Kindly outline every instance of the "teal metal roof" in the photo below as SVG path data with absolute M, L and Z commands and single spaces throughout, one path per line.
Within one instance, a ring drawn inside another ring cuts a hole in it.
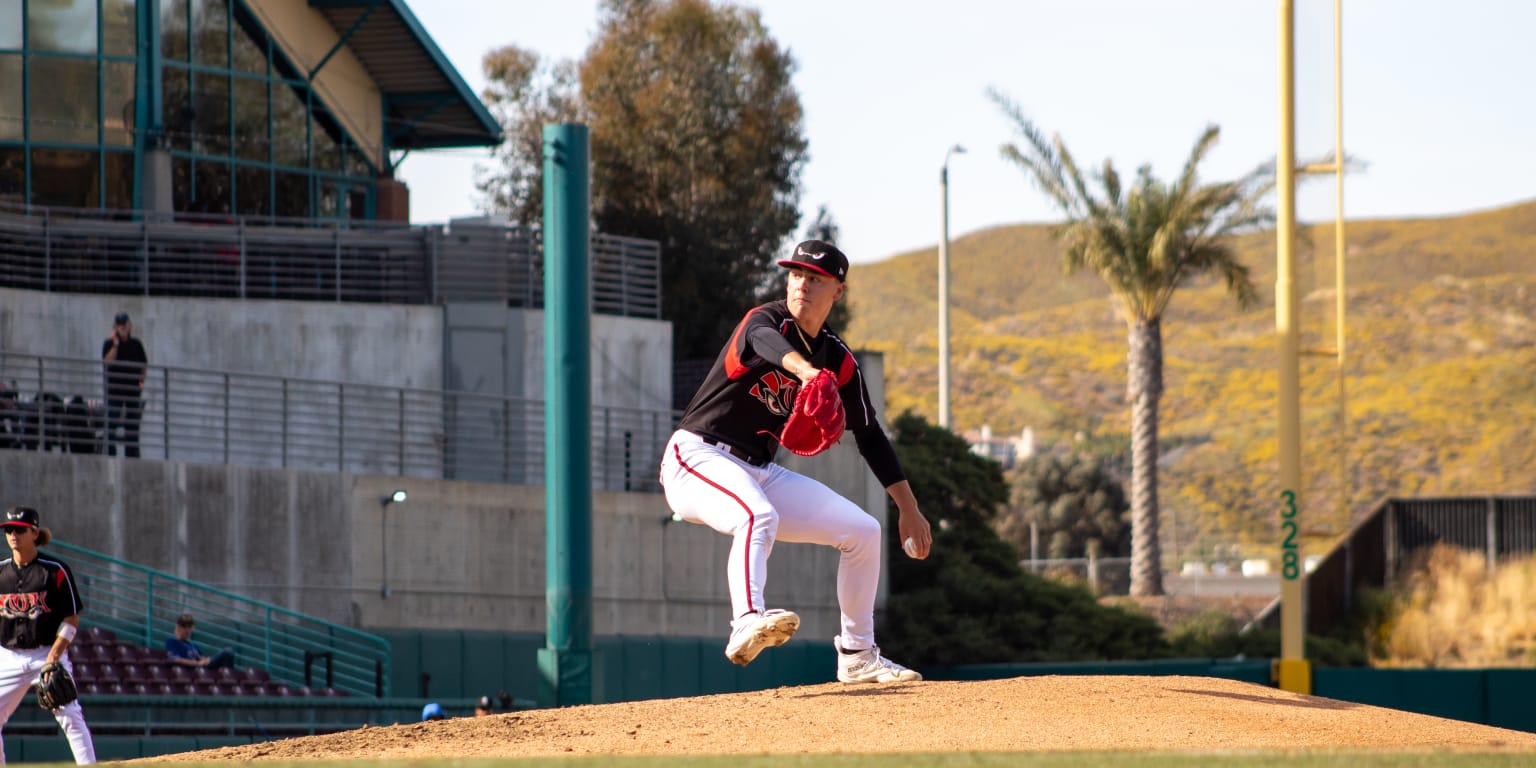
M 417 149 L 496 145 L 503 139 L 500 126 L 430 37 L 403 0 L 308 0 L 309 5 L 323 15 L 372 77 L 384 96 L 387 145 L 393 149 Z

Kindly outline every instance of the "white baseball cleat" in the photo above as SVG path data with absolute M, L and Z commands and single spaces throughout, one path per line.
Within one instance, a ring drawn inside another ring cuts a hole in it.
M 782 645 L 790 639 L 798 629 L 800 622 L 798 615 L 789 611 L 775 609 L 760 613 L 747 614 L 733 622 L 734 628 L 725 650 L 726 657 L 733 663 L 744 666 L 750 663 L 765 649 Z
M 883 657 L 876 646 L 863 650 L 851 652 L 843 651 L 840 636 L 833 639 L 838 658 L 837 678 L 842 683 L 878 683 L 916 681 L 922 680 L 921 674 Z

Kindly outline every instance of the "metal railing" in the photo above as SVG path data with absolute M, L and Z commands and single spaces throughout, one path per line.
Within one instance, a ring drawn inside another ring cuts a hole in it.
M 225 648 L 233 649 L 238 665 L 264 668 L 272 678 L 296 687 L 333 688 L 356 696 L 389 697 L 390 646 L 385 638 L 328 622 L 274 605 L 214 588 L 56 540 L 47 546 L 63 553 L 77 580 L 90 610 L 85 623 L 111 630 L 120 640 L 150 647 L 163 647 L 179 615 L 190 612 L 196 619 L 195 642 L 208 653 Z
M 142 457 L 175 461 L 542 485 L 544 478 L 544 401 L 462 392 L 400 388 L 149 365 L 144 395 L 139 444 Z M 92 454 L 117 447 L 103 394 L 103 364 L 96 360 L 47 357 L 0 352 L 0 448 Z M 678 418 L 672 411 L 599 406 L 592 409 L 593 487 L 598 490 L 656 492 L 660 454 Z
M 537 230 L 488 223 L 412 226 L 384 223 L 218 216 L 0 205 L 0 286 L 54 292 L 413 304 L 436 304 L 451 301 L 499 301 L 518 307 L 542 308 L 542 243 Z M 660 317 L 660 249 L 653 241 L 594 233 L 590 242 L 593 311 L 613 315 L 653 318 Z

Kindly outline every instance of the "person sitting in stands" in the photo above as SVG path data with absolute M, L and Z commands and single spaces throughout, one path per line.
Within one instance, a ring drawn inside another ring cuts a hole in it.
M 441 706 L 436 702 L 430 702 L 423 707 L 421 720 L 423 722 L 445 720 L 446 716 Z
M 187 666 L 218 668 L 234 667 L 234 652 L 229 649 L 224 649 L 212 657 L 205 656 L 198 645 L 192 641 L 191 637 L 195 624 L 193 616 L 184 613 L 177 619 L 173 636 L 166 640 L 166 651 L 170 661 Z

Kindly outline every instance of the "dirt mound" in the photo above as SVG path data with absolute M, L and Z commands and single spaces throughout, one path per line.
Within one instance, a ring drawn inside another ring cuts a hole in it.
M 154 762 L 227 760 L 404 759 L 623 754 L 627 755 L 936 752 L 965 751 L 1366 749 L 1511 751 L 1536 753 L 1536 735 L 1288 692 L 1249 683 L 1204 677 L 1043 676 L 972 682 L 924 682 L 874 686 L 827 684 L 747 693 L 538 710 L 483 717 L 390 726 L 153 758 Z

